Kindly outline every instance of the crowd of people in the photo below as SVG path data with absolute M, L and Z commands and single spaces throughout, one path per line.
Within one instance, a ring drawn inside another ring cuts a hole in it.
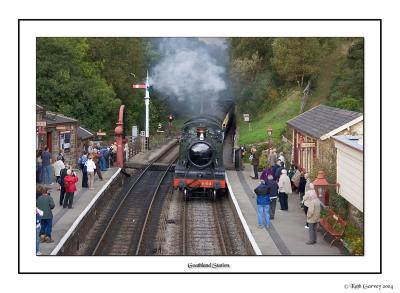
M 316 226 L 319 221 L 320 211 L 320 203 L 315 192 L 314 187 L 309 178 L 309 174 L 303 170 L 298 168 L 295 164 L 291 164 L 290 168 L 286 170 L 285 159 L 282 151 L 278 155 L 275 149 L 270 149 L 265 151 L 267 158 L 267 167 L 261 173 L 260 178 L 261 182 L 254 190 L 257 202 L 258 228 L 270 228 L 270 220 L 274 219 L 277 199 L 280 205 L 280 210 L 285 211 L 289 211 L 288 202 L 288 197 L 296 192 L 300 195 L 298 200 L 299 208 L 303 208 L 305 213 L 305 228 L 309 230 L 309 240 L 306 244 L 316 244 Z M 254 175 L 250 177 L 258 180 L 259 156 L 256 147 L 252 147 L 249 158 L 253 167 Z
M 36 223 L 36 254 L 40 256 L 39 243 L 51 243 L 55 241 L 52 238 L 53 215 L 52 211 L 55 206 L 54 200 L 51 195 L 52 185 L 57 184 L 57 192 L 59 189 L 59 204 L 64 208 L 73 209 L 73 205 L 74 195 L 77 189 L 76 185 L 79 180 L 78 176 L 69 163 L 65 159 L 64 150 L 60 150 L 55 162 L 52 165 L 52 155 L 46 146 L 44 149 L 37 152 L 36 161 Z M 98 175 L 99 180 L 103 181 L 102 171 L 106 171 L 108 167 L 112 166 L 115 160 L 117 148 L 115 142 L 109 147 L 101 147 L 100 144 L 94 145 L 94 143 L 90 142 L 87 150 L 84 150 L 77 162 L 77 166 L 81 172 L 82 176 L 82 188 L 94 189 L 94 185 L 95 175 Z

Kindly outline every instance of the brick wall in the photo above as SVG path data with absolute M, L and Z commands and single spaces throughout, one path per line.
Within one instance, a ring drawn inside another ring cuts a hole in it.
M 64 124 L 60 124 L 56 126 L 62 126 L 71 132 L 70 139 L 70 146 L 69 150 L 65 150 L 64 153 L 65 162 L 69 164 L 74 168 L 76 168 L 77 159 L 79 158 L 80 149 L 79 148 L 79 143 L 77 137 L 78 123 L 68 123 Z M 63 130 L 58 130 L 54 127 L 50 128 L 48 126 L 48 131 L 52 131 L 52 158 L 53 162 L 55 162 L 59 153 L 60 149 L 60 133 L 65 131 Z

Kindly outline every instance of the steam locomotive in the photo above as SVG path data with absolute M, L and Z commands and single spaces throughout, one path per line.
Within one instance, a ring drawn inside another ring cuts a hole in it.
M 174 188 L 179 189 L 185 199 L 192 197 L 209 197 L 215 200 L 218 193 L 225 191 L 226 184 L 225 179 L 225 170 L 223 162 L 223 144 L 226 132 L 229 126 L 230 116 L 229 112 L 223 121 L 214 116 L 208 115 L 203 115 L 189 120 L 184 124 L 181 133 L 179 156 L 175 169 L 173 184 Z

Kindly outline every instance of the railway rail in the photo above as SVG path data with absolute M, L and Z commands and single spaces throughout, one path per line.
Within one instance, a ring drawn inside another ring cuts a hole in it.
M 159 214 L 154 209 L 160 209 L 165 198 L 165 192 L 168 192 L 168 178 L 171 179 L 170 171 L 174 158 L 164 172 L 151 170 L 153 163 L 164 161 L 166 156 L 171 156 L 167 150 L 166 154 L 150 163 L 136 178 L 134 182 L 128 190 L 105 227 L 99 240 L 91 254 L 94 255 L 128 255 L 149 254 L 148 246 L 146 245 L 156 232 L 157 221 L 157 217 L 151 216 Z M 156 252 L 151 248 L 150 253 Z M 158 196 L 161 196 L 156 200 L 154 199 Z M 171 148 L 177 147 L 176 145 Z
M 227 197 L 221 197 L 216 202 L 201 200 L 190 200 L 182 203 L 182 224 L 181 231 L 182 235 L 181 239 L 182 255 L 248 255 L 244 241 L 241 236 L 231 207 Z

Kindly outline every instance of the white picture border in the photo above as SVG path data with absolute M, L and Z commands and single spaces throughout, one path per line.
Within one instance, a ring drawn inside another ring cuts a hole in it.
M 380 215 L 381 209 L 379 200 L 381 181 L 375 176 L 379 165 L 375 158 L 381 153 L 379 137 L 380 131 L 380 21 L 279 21 L 20 21 L 20 139 L 23 143 L 25 152 L 19 149 L 20 161 L 30 163 L 24 170 L 34 170 L 35 162 L 34 154 L 36 138 L 36 37 L 43 37 L 363 37 L 365 41 L 365 100 L 364 115 L 365 131 L 364 135 L 365 175 L 364 179 L 365 251 L 365 256 L 287 256 L 185 257 L 181 256 L 153 257 L 36 257 L 34 253 L 35 233 L 33 226 L 33 215 L 34 197 L 30 196 L 35 188 L 35 176 L 26 176 L 19 187 L 20 205 L 20 272 L 178 272 L 199 273 L 210 272 L 214 273 L 259 272 L 271 273 L 280 272 L 347 272 L 380 272 L 381 246 Z M 224 269 L 190 269 L 188 263 L 227 263 L 231 267 Z

